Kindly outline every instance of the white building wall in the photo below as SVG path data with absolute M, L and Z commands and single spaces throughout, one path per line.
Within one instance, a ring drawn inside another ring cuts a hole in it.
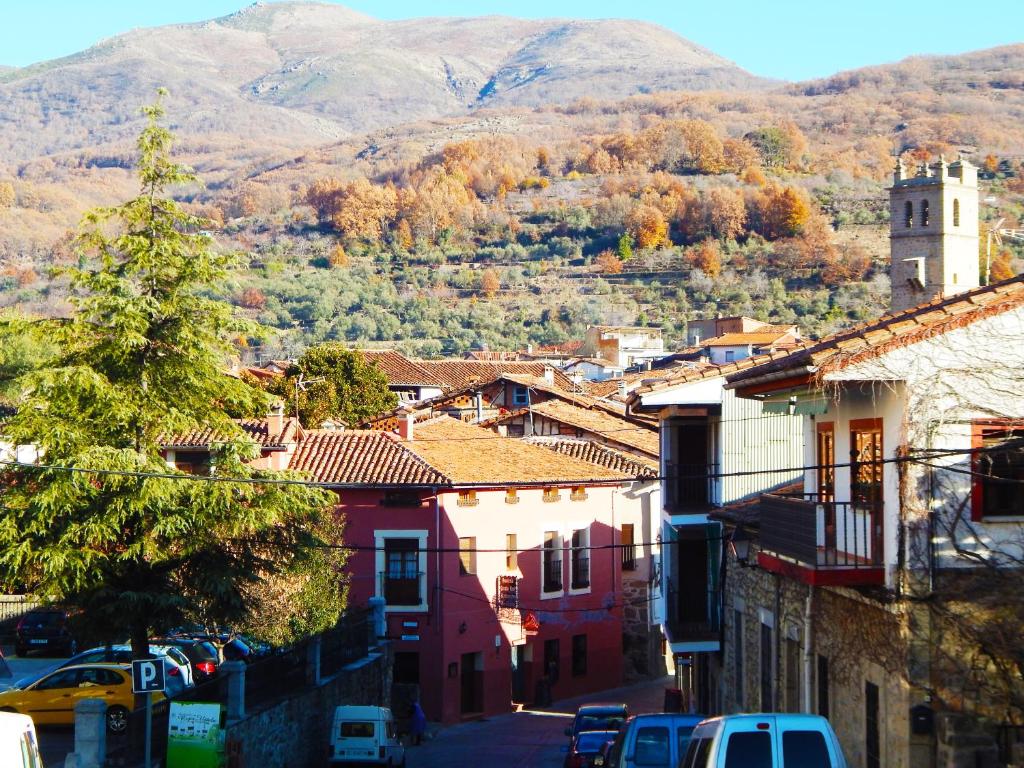
M 763 414 L 760 402 L 735 397 L 734 390 L 724 390 L 717 442 L 719 472 L 724 476 L 720 478 L 718 503 L 727 504 L 800 479 L 801 472 L 796 468 L 803 466 L 803 417 L 797 416 Z

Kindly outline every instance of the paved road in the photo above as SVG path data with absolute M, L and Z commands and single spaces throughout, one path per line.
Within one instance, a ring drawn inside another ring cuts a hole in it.
M 673 685 L 672 678 L 663 678 L 627 687 L 558 702 L 548 708 L 534 709 L 462 724 L 439 730 L 433 739 L 418 747 L 410 747 L 407 751 L 407 768 L 449 768 L 466 764 L 472 755 L 471 764 L 499 768 L 560 768 L 565 756 L 560 748 L 568 742 L 564 732 L 579 705 L 591 701 L 626 702 L 633 713 L 661 711 L 665 688 Z

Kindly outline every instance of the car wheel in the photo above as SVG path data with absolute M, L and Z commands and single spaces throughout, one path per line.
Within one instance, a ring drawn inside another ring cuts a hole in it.
M 115 706 L 108 709 L 106 713 L 106 722 L 109 732 L 117 734 L 122 733 L 128 728 L 128 720 L 129 714 L 126 708 L 119 706 Z

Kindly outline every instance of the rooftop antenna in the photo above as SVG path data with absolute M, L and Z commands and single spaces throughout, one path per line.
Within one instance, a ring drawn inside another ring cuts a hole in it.
M 309 385 L 319 383 L 325 382 L 326 378 L 322 377 L 318 377 L 310 379 L 304 379 L 304 375 L 301 371 L 295 382 L 294 391 L 295 417 L 298 421 L 299 415 L 299 402 L 298 397 L 300 389 L 303 392 L 307 391 Z

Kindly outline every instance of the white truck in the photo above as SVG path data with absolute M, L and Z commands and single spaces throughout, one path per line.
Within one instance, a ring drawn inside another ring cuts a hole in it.
M 828 721 L 821 716 L 802 714 L 740 714 L 712 718 L 702 721 L 694 729 L 685 755 L 678 768 L 848 768 L 839 743 Z

